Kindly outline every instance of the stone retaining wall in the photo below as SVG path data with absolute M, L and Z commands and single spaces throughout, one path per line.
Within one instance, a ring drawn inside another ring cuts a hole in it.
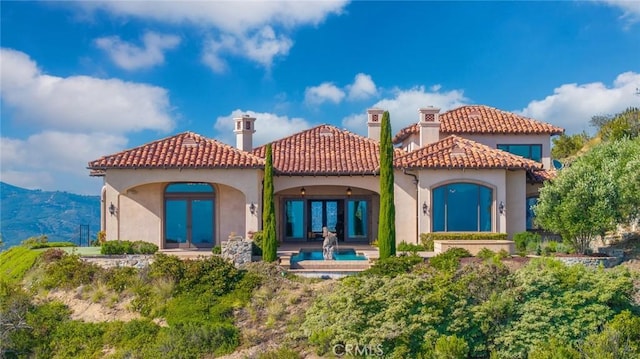
M 221 253 L 222 257 L 228 259 L 232 261 L 237 268 L 243 265 L 252 261 L 252 241 L 248 240 L 244 240 L 241 236 L 237 236 L 231 235 L 227 241 L 223 241 L 221 245 Z
M 621 263 L 622 259 L 615 257 L 555 257 L 553 258 L 559 260 L 567 265 L 581 264 L 585 266 L 594 267 L 598 267 L 602 265 L 605 268 L 610 268 L 615 266 Z
M 112 255 L 108 256 L 84 256 L 80 258 L 86 262 L 95 264 L 103 268 L 124 267 L 131 267 L 135 268 L 140 269 L 147 267 L 153 262 L 153 255 Z

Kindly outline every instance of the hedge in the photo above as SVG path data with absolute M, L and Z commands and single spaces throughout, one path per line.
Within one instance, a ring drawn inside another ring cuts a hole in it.
M 137 241 L 133 242 L 129 241 L 107 241 L 102 244 L 101 249 L 101 254 L 110 255 L 135 254 L 153 254 L 158 251 L 158 246 L 154 244 L 142 241 Z
M 428 242 L 436 240 L 507 240 L 507 233 L 481 232 L 437 232 L 435 233 L 422 233 L 420 236 L 421 241 L 426 247 L 428 244 Z

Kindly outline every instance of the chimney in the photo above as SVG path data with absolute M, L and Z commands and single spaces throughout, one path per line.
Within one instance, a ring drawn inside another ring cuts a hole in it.
M 254 121 L 257 119 L 249 116 L 249 115 L 245 115 L 241 117 L 234 118 L 235 126 L 234 132 L 236 135 L 236 147 L 244 151 L 249 152 L 253 150 L 252 141 L 252 136 L 254 132 L 255 134 Z
M 420 138 L 419 147 L 421 148 L 429 144 L 434 143 L 440 140 L 440 126 L 439 113 L 440 109 L 431 106 L 426 108 L 419 108 L 419 121 L 418 123 L 420 131 Z
M 367 116 L 368 138 L 378 141 L 380 140 L 381 124 L 382 117 L 384 110 L 376 108 L 372 108 L 367 110 Z

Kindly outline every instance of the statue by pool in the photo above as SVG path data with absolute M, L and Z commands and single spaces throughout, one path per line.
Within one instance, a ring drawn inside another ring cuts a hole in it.
M 333 254 L 337 247 L 338 243 L 336 233 L 330 232 L 327 227 L 323 227 L 323 258 L 326 260 L 333 260 Z

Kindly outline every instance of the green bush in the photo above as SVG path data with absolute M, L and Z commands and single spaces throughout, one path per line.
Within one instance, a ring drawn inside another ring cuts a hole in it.
M 168 255 L 161 253 L 156 253 L 149 267 L 149 275 L 151 279 L 166 278 L 171 280 L 175 283 L 177 283 L 183 279 L 186 267 L 186 263 L 176 256 Z
M 425 245 L 428 241 L 441 240 L 507 240 L 507 233 L 480 232 L 433 232 L 431 233 L 425 233 L 421 234 L 421 240 Z
M 159 250 L 158 246 L 152 243 L 147 242 L 143 241 L 136 241 L 132 243 L 133 254 L 142 254 L 146 255 L 150 254 L 154 254 Z
M 40 283 L 45 289 L 62 288 L 73 288 L 85 284 L 89 284 L 93 282 L 97 275 L 101 272 L 101 268 L 89 263 L 82 261 L 78 255 L 65 254 L 60 259 L 47 264 L 45 268 L 44 274 L 41 279 Z
M 433 267 L 439 270 L 444 271 L 453 271 L 457 269 L 461 258 L 473 256 L 465 249 L 461 248 L 451 248 L 443 253 L 441 253 L 429 259 L 429 264 Z
M 466 359 L 469 351 L 468 343 L 465 340 L 454 335 L 448 336 L 441 335 L 435 342 L 434 359 Z
M 420 241 L 427 252 L 428 251 L 434 251 L 434 240 L 430 233 L 421 233 L 420 236 Z
M 404 241 L 401 241 L 397 246 L 397 251 L 411 252 L 414 253 L 420 251 L 427 251 L 427 250 L 424 245 L 414 244 L 410 244 Z
M 218 256 L 211 257 L 197 260 L 188 260 L 184 262 L 185 265 L 184 276 L 180 282 L 178 289 L 184 292 L 201 293 L 207 292 L 217 296 L 225 294 L 232 290 L 242 277 L 241 273 L 236 269 L 232 263 Z
M 483 248 L 477 253 L 476 257 L 486 260 L 493 258 L 496 254 L 495 252 L 487 248 Z
M 107 241 L 102 244 L 101 249 L 101 253 L 105 255 L 112 255 L 135 254 L 155 254 L 158 250 L 158 246 L 154 244 L 148 242 L 140 241 L 130 242 L 132 241 Z
M 183 323 L 161 330 L 156 340 L 158 350 L 162 357 L 169 358 L 201 358 L 206 354 L 213 354 L 217 356 L 232 352 L 239 345 L 239 334 L 237 329 L 233 325 L 227 324 L 211 323 L 203 324 Z
M 250 234 L 250 238 L 252 239 L 252 255 L 257 256 L 262 256 L 262 250 L 264 235 L 262 231 L 258 231 Z
M 114 267 L 105 271 L 104 276 L 105 281 L 108 287 L 116 292 L 120 293 L 127 289 L 132 288 L 136 283 L 138 279 L 138 271 L 136 268 L 126 267 Z
M 521 232 L 514 235 L 513 239 L 515 243 L 516 252 L 523 254 L 524 253 L 532 253 L 541 242 L 541 237 L 538 233 L 526 232 Z
M 405 255 L 401 255 L 397 257 L 390 257 L 378 260 L 368 269 L 360 273 L 360 275 L 365 276 L 371 275 L 395 277 L 400 274 L 410 272 L 415 265 L 424 261 L 421 257 L 414 255 L 407 256 Z
M 41 235 L 39 236 L 34 236 L 30 237 L 25 240 L 22 241 L 21 244 L 27 247 L 31 248 L 32 246 L 44 244 L 48 242 L 48 237 L 45 235 Z
M 222 253 L 222 249 L 220 245 L 217 245 L 212 248 L 212 253 L 215 254 L 220 254 Z

